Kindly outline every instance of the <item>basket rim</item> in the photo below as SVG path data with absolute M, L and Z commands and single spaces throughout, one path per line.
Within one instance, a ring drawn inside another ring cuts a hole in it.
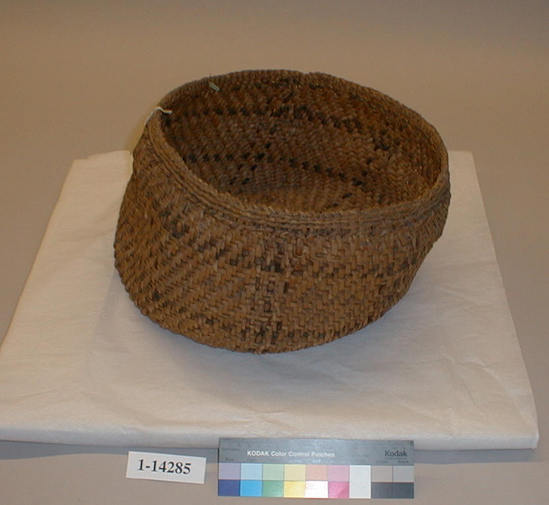
M 335 226 L 339 228 L 354 228 L 364 225 L 374 225 L 379 222 L 390 223 L 412 219 L 431 211 L 446 195 L 449 185 L 448 153 L 443 141 L 437 130 L 418 113 L 394 99 L 374 89 L 344 79 L 320 72 L 307 73 L 291 70 L 243 70 L 195 80 L 177 87 L 163 97 L 159 103 L 160 108 L 169 109 L 182 91 L 213 82 L 217 85 L 236 76 L 249 75 L 268 77 L 281 76 L 322 79 L 333 88 L 344 87 L 348 90 L 353 88 L 358 92 L 365 90 L 389 102 L 406 114 L 422 134 L 433 139 L 440 155 L 440 172 L 434 184 L 417 199 L 386 205 L 381 207 L 356 208 L 333 211 L 324 211 L 296 210 L 274 207 L 264 204 L 245 201 L 229 192 L 220 191 L 193 172 L 183 160 L 174 147 L 166 140 L 162 126 L 162 114 L 153 113 L 146 124 L 143 134 L 157 157 L 162 161 L 163 167 L 173 179 L 174 183 L 186 188 L 204 205 L 215 210 L 215 214 L 219 217 L 219 213 L 233 220 L 282 226 L 290 228 L 323 228 Z

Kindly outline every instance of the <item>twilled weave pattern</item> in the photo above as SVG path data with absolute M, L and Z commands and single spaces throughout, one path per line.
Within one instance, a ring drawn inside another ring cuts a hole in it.
M 134 153 L 134 169 L 122 202 L 115 241 L 115 265 L 132 299 L 143 313 L 164 327 L 208 345 L 258 353 L 288 351 L 328 342 L 357 330 L 380 317 L 405 294 L 422 261 L 443 230 L 450 198 L 447 153 L 437 131 L 416 113 L 379 92 L 325 74 L 284 71 L 246 71 L 203 79 L 185 85 L 169 93 L 159 105 L 168 112 L 156 111 L 149 120 Z

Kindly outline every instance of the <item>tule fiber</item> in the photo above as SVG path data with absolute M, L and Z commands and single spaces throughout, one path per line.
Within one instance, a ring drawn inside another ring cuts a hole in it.
M 270 70 L 237 72 L 191 82 L 170 92 L 151 116 L 134 151 L 133 172 L 123 199 L 115 239 L 115 264 L 128 293 L 141 312 L 165 328 L 211 346 L 256 353 L 291 351 L 325 343 L 354 332 L 380 317 L 406 293 L 426 254 L 441 234 L 446 220 L 450 196 L 447 152 L 437 131 L 415 112 L 377 91 L 326 74 Z

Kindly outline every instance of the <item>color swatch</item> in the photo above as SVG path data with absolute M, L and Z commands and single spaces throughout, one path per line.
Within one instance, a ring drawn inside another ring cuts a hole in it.
M 317 439 L 222 439 L 220 443 L 218 489 L 218 496 L 262 497 L 363 499 L 376 498 L 414 498 L 414 487 L 413 445 L 408 441 L 405 447 L 402 442 L 391 442 L 386 450 L 379 442 Z
M 219 471 L 218 492 L 219 496 L 232 496 L 306 498 L 371 498 L 371 467 L 367 465 L 324 465 L 302 464 L 281 464 L 219 463 Z

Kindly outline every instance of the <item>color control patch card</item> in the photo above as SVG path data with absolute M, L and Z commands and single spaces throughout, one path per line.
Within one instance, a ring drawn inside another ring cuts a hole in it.
M 400 440 L 380 441 L 337 439 L 235 438 L 221 438 L 219 448 L 218 496 L 260 497 L 368 499 L 373 498 L 414 498 L 414 451 L 413 442 Z

